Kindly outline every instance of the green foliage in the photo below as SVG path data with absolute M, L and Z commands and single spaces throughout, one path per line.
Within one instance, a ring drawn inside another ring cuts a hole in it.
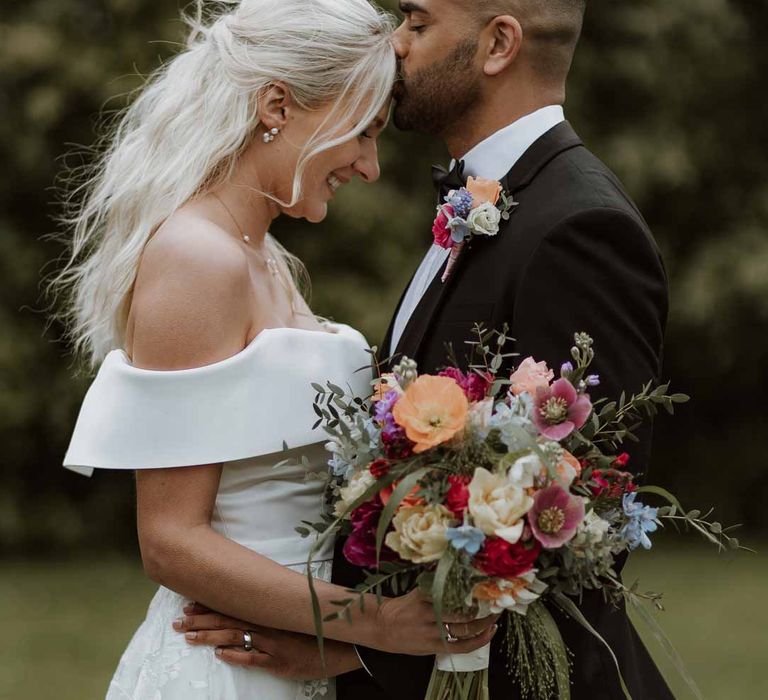
M 508 669 L 519 682 L 522 698 L 549 698 L 554 696 L 563 700 L 570 700 L 570 664 L 569 652 L 556 623 L 542 601 L 537 601 L 529 606 L 526 616 L 506 612 L 505 639 L 509 662 Z
M 763 398 L 768 390 L 765 338 L 768 333 L 768 176 L 766 168 L 768 106 L 764 85 L 768 62 L 761 29 L 768 24 L 768 5 L 744 0 L 647 0 L 646 2 L 590 3 L 583 39 L 576 58 L 566 107 L 567 115 L 592 150 L 615 170 L 639 205 L 663 249 L 671 283 L 672 303 L 664 374 L 696 400 L 672 425 L 660 417 L 655 428 L 655 459 L 650 478 L 691 501 L 716 504 L 724 520 L 743 522 L 749 531 L 768 525 L 768 510 L 753 506 L 768 499 L 765 452 L 757 444 L 765 429 Z M 73 378 L 74 365 L 55 323 L 47 330 L 40 280 L 63 248 L 40 237 L 53 232 L 57 181 L 66 151 L 71 167 L 89 161 L 89 150 L 67 144 L 94 144 L 96 113 L 120 108 L 145 75 L 184 38 L 177 1 L 159 0 L 33 0 L 4 7 L 0 30 L 0 258 L 0 432 L 4 454 L 4 488 L 0 498 L 0 551 L 66 551 L 78 547 L 135 549 L 133 487 L 129 474 L 99 474 L 89 481 L 59 468 L 88 378 Z M 373 343 L 380 340 L 398 297 L 429 242 L 434 200 L 429 165 L 448 160 L 442 146 L 421 136 L 387 130 L 380 147 L 383 178 L 374 186 L 351 184 L 339 193 L 327 220 L 316 227 L 294 220 L 277 221 L 273 233 L 307 263 L 314 282 L 316 312 L 359 326 Z

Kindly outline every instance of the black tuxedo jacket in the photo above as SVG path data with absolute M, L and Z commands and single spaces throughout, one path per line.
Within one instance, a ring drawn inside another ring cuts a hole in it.
M 477 238 L 463 250 L 451 277 L 443 284 L 437 274 L 408 323 L 395 353 L 416 359 L 420 372 L 433 373 L 447 363 L 446 344 L 450 343 L 459 357 L 475 321 L 499 330 L 506 322 L 515 341 L 511 351 L 545 361 L 556 371 L 568 358 L 574 332 L 587 331 L 595 340 L 596 359 L 592 370 L 600 375 L 601 385 L 591 392 L 593 398 L 618 398 L 622 390 L 632 393 L 659 376 L 668 303 L 667 284 L 662 259 L 646 222 L 613 173 L 586 149 L 569 124 L 564 121 L 537 140 L 509 172 L 503 183 L 519 204 L 495 238 Z M 585 594 L 580 610 L 614 650 L 634 700 L 665 700 L 673 697 L 623 610 L 613 610 L 598 592 Z M 360 648 L 361 657 L 373 675 L 360 671 L 339 677 L 337 687 L 338 700 L 423 700 L 433 664 L 433 657 L 409 657 Z M 573 657 L 572 696 L 576 700 L 624 700 L 614 665 L 604 647 L 576 623 L 552 610 Z M 500 629 L 491 648 L 490 691 L 492 700 L 516 700 L 520 692 L 506 669 Z M 650 448 L 650 429 L 642 431 L 639 444 L 628 448 L 635 473 L 647 470 Z M 343 559 L 339 543 L 334 564 L 334 582 L 353 586 L 361 575 Z M 389 355 L 391 325 L 381 353 Z

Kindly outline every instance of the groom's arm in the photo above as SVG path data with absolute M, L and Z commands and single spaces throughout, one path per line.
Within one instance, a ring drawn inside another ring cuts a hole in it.
M 649 381 L 656 381 L 661 373 L 662 350 L 668 303 L 667 279 L 658 250 L 643 224 L 626 211 L 608 208 L 599 208 L 581 212 L 560 223 L 545 236 L 513 289 L 508 290 L 509 303 L 503 308 L 515 339 L 520 358 L 532 355 L 538 360 L 544 360 L 557 372 L 561 364 L 568 360 L 574 332 L 585 331 L 593 337 L 596 357 L 590 372 L 600 375 L 601 386 L 591 391 L 591 397 L 618 400 L 621 392 L 636 393 Z M 651 425 L 647 424 L 638 432 L 640 443 L 627 443 L 625 447 L 632 457 L 629 467 L 635 472 L 646 471 L 650 460 Z

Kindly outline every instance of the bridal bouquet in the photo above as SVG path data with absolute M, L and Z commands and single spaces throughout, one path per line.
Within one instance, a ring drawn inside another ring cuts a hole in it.
M 579 332 L 558 377 L 542 362 L 526 357 L 507 378 L 498 375 L 505 360 L 506 333 L 488 332 L 478 325 L 473 364 L 465 374 L 454 363 L 436 375 L 418 374 L 415 362 L 405 359 L 375 382 L 372 398 L 350 397 L 340 387 L 315 385 L 318 421 L 330 438 L 329 512 L 321 523 L 308 523 L 297 529 L 304 535 L 319 532 L 317 548 L 325 537 L 345 533 L 344 557 L 366 571 L 365 581 L 350 593 L 406 592 L 417 586 L 433 600 L 438 625 L 447 612 L 479 616 L 503 612 L 509 667 L 517 675 L 524 698 L 569 698 L 569 654 L 547 605 L 558 607 L 603 641 L 573 602 L 586 589 L 601 589 L 608 600 L 618 604 L 622 600 L 639 609 L 662 641 L 663 634 L 642 603 L 647 601 L 661 608 L 660 596 L 624 586 L 614 568 L 618 555 L 651 544 L 650 536 L 664 521 L 690 525 L 719 547 L 740 548 L 723 527 L 697 511 L 685 512 L 673 496 L 661 488 L 637 485 L 619 448 L 643 418 L 688 400 L 684 395 L 668 393 L 668 385 L 646 385 L 640 393 L 614 401 L 592 401 L 589 392 L 600 380 L 588 370 L 594 358 L 593 340 Z M 442 700 L 487 698 L 488 648 L 467 655 L 451 655 L 448 643 L 445 656 L 438 656 L 427 697 Z M 339 610 L 326 619 L 343 616 L 364 599 L 353 596 L 337 602 Z M 644 504 L 646 494 L 665 499 L 663 508 Z M 322 622 L 316 605 L 318 636 L 322 644 Z M 670 645 L 666 645 L 681 671 L 686 674 Z

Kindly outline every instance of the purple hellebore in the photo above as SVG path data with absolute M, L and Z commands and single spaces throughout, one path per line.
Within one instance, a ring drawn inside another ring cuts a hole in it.
M 538 388 L 533 415 L 533 420 L 540 433 L 551 440 L 560 441 L 569 436 L 573 431 L 581 428 L 586 422 L 592 410 L 591 398 L 586 394 L 579 394 L 568 379 L 561 378 L 555 381 L 549 388 Z
M 556 483 L 536 493 L 534 497 L 534 504 L 528 514 L 528 521 L 534 536 L 546 549 L 557 549 L 570 540 L 575 534 L 580 523 L 585 519 L 585 508 L 583 499 L 578 496 L 573 496 Z

